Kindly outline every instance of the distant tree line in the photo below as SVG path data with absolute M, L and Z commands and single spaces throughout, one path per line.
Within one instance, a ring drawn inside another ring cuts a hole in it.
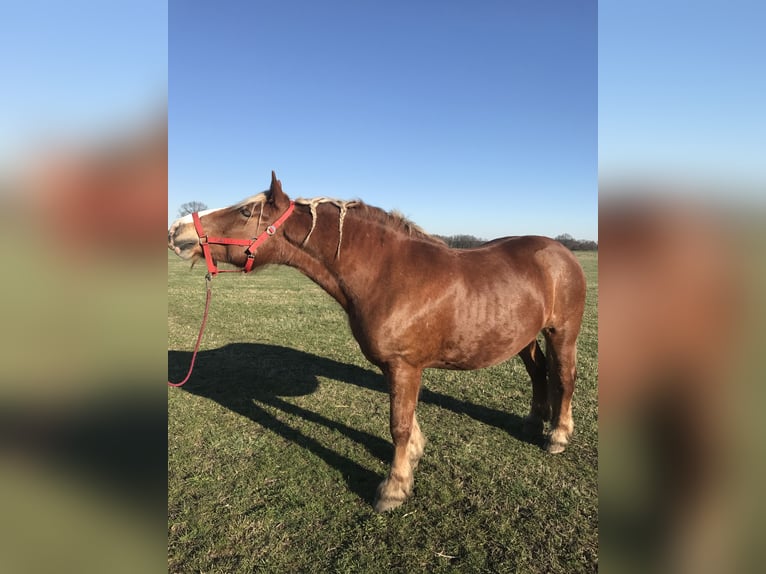
M 557 235 L 554 239 L 573 251 L 598 251 L 598 246 L 597 242 L 590 240 L 579 240 L 575 239 L 569 234 L 565 234 Z
M 485 239 L 478 238 L 472 235 L 461 235 L 443 236 L 437 235 L 436 237 L 441 238 L 450 248 L 465 249 L 476 247 L 486 242 Z M 570 234 L 566 234 L 557 235 L 554 239 L 573 251 L 598 251 L 598 246 L 597 242 L 590 240 L 580 240 L 574 239 Z
M 445 242 L 450 248 L 464 249 L 476 247 L 486 242 L 486 240 L 470 235 L 463 235 L 443 236 L 437 235 L 437 237 Z

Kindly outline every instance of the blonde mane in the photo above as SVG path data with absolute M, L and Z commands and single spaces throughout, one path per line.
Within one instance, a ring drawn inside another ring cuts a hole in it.
M 311 228 L 302 243 L 302 247 L 307 244 L 315 229 L 317 218 L 317 209 L 319 205 L 327 204 L 337 207 L 339 211 L 338 222 L 339 239 L 335 257 L 339 259 L 342 242 L 344 222 L 349 208 L 356 208 L 357 212 L 361 213 L 373 221 L 393 226 L 396 229 L 401 229 L 409 235 L 439 244 L 446 245 L 442 240 L 430 235 L 399 212 L 395 210 L 389 213 L 379 208 L 370 206 L 359 200 L 342 200 L 326 197 L 318 197 L 314 198 L 298 198 L 294 200 L 295 204 L 309 207 L 312 219 Z M 262 192 L 243 200 L 233 207 L 239 208 L 255 204 L 264 204 L 268 199 L 268 192 Z
M 370 206 L 359 200 L 341 200 L 325 197 L 309 198 L 300 198 L 295 200 L 296 205 L 309 206 L 312 218 L 312 227 L 301 245 L 306 245 L 315 229 L 317 216 L 317 206 L 324 204 L 331 204 L 339 209 L 338 227 L 339 231 L 339 239 L 336 251 L 336 259 L 339 258 L 343 235 L 343 225 L 349 208 L 355 208 L 355 212 L 360 213 L 372 220 L 403 230 L 409 235 L 444 245 L 443 241 L 430 235 L 421 228 L 396 211 L 386 212 L 382 209 Z
M 296 205 L 304 205 L 309 207 L 312 218 L 312 224 L 310 230 L 303 242 L 302 247 L 307 244 L 316 226 L 317 212 L 317 206 L 321 204 L 329 204 L 333 205 L 339 209 L 339 239 L 335 257 L 339 259 L 343 233 L 343 224 L 349 207 L 358 206 L 361 202 L 352 200 L 346 201 L 325 197 L 319 197 L 310 199 L 300 198 L 295 200 Z

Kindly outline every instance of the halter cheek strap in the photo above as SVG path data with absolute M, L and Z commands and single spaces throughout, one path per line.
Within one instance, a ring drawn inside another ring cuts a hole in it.
M 292 200 L 287 210 L 271 225 L 257 237 L 251 240 L 228 238 L 210 237 L 204 232 L 198 212 L 192 213 L 192 217 L 206 263 L 208 271 L 211 277 L 216 275 L 220 272 L 238 272 L 238 270 L 219 270 L 213 260 L 209 246 L 213 244 L 246 246 L 244 251 L 247 256 L 247 260 L 243 270 L 246 274 L 252 270 L 254 263 L 255 254 L 258 248 L 262 244 L 275 233 L 290 216 L 294 210 L 295 205 Z

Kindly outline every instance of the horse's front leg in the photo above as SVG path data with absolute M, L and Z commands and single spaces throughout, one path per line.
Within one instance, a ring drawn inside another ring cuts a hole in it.
M 400 506 L 412 493 L 414 481 L 413 472 L 423 452 L 425 441 L 415 417 L 415 412 L 421 380 L 422 370 L 406 366 L 397 366 L 386 368 L 385 373 L 388 381 L 390 396 L 390 429 L 394 446 L 394 457 L 389 475 L 379 486 L 376 493 L 375 508 L 376 512 L 384 512 Z

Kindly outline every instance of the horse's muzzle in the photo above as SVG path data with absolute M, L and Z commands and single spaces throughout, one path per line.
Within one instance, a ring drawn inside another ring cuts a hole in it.
M 168 248 L 180 257 L 184 259 L 189 259 L 193 257 L 199 245 L 199 240 L 193 226 L 194 225 L 175 222 L 168 231 Z

